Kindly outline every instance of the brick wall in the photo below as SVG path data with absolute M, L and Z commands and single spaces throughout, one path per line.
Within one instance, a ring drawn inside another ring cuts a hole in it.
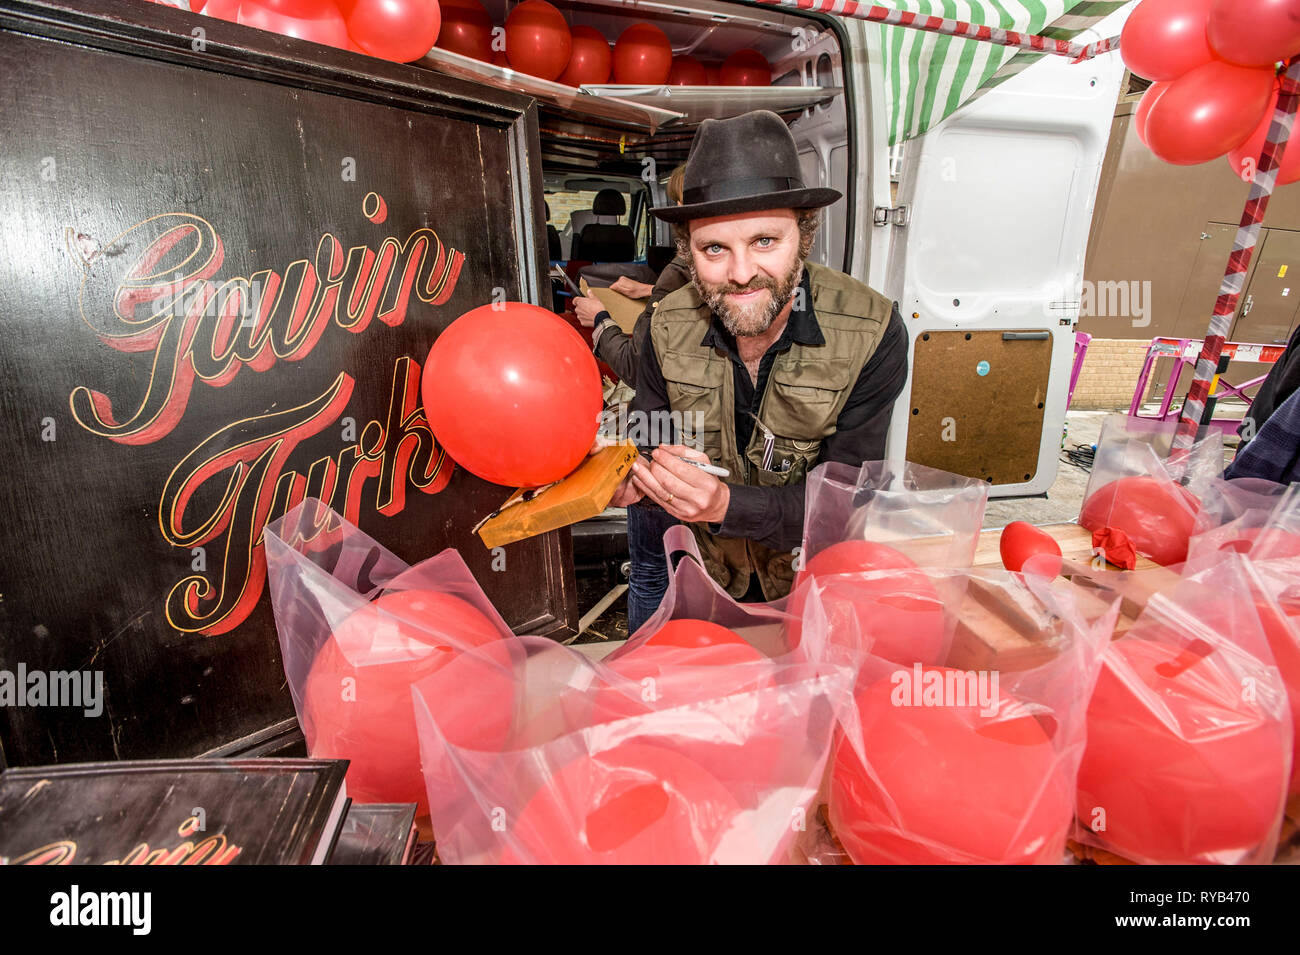
M 1070 407 L 1077 410 L 1127 410 L 1131 403 L 1150 339 L 1132 340 L 1094 338 L 1090 343 Z

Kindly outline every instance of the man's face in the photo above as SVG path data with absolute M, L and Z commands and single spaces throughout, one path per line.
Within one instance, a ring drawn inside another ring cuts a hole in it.
M 691 221 L 690 225 L 691 277 L 702 298 L 727 329 L 736 337 L 757 336 L 766 331 L 789 302 L 801 278 L 803 262 L 800 254 L 800 238 L 796 213 L 788 209 L 735 214 Z

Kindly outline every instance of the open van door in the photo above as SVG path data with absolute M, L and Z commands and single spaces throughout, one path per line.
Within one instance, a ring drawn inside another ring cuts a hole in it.
M 889 263 L 884 291 L 899 302 L 911 343 L 909 380 L 891 419 L 888 456 L 986 480 L 993 496 L 1043 495 L 1055 481 L 1064 422 L 1085 253 L 1099 177 L 1124 68 L 1118 53 L 1076 64 L 1052 55 L 1039 61 L 906 144 L 897 205 L 889 214 Z M 1075 42 L 1090 43 L 1121 21 L 1113 17 Z

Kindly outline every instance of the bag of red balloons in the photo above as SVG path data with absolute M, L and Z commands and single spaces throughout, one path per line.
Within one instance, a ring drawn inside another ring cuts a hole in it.
M 1113 527 L 1125 532 L 1138 553 L 1164 566 L 1183 563 L 1187 557 L 1188 542 L 1195 530 L 1201 499 L 1212 482 L 1221 479 L 1223 461 L 1221 432 L 1214 428 L 1181 459 L 1169 457 L 1177 423 L 1113 415 L 1105 418 L 1078 523 L 1091 532 Z
M 789 600 L 789 612 L 798 621 L 804 616 L 803 603 L 810 587 L 816 587 L 828 616 L 829 646 L 842 653 L 873 653 L 902 664 L 941 662 L 946 656 L 952 632 L 942 608 L 960 604 L 964 579 L 950 571 L 971 567 L 987 502 L 986 483 L 907 462 L 900 470 L 880 460 L 858 467 L 832 462 L 820 465 L 809 475 L 805 499 L 805 533 L 796 567 L 796 587 Z M 800 645 L 798 622 L 789 635 L 791 647 Z
M 1264 628 L 1267 616 L 1278 612 L 1245 558 L 1228 552 L 1212 567 L 1186 575 L 1149 599 L 1131 630 L 1108 646 L 1088 709 L 1087 746 L 1079 770 L 1076 839 L 1142 864 L 1253 864 L 1273 861 L 1292 771 L 1295 732 L 1284 679 Z M 1292 625 L 1281 619 L 1269 623 L 1294 650 Z
M 1229 555 L 1240 555 L 1249 562 L 1248 584 L 1266 639 L 1286 688 L 1292 720 L 1294 745 L 1289 795 L 1300 794 L 1300 489 L 1258 479 L 1238 479 L 1213 483 L 1204 501 L 1200 517 L 1212 516 L 1216 521 L 1191 539 L 1185 573 L 1198 573 L 1213 568 Z
M 425 683 L 416 684 L 416 708 L 433 825 L 443 861 L 518 864 L 628 864 L 775 863 L 787 861 L 803 820 L 810 818 L 829 754 L 835 715 L 849 702 L 853 674 L 847 669 L 771 655 L 785 622 L 785 614 L 769 605 L 738 606 L 711 580 L 695 559 L 684 559 L 671 577 L 669 610 L 658 614 L 624 647 L 598 664 L 570 648 L 541 638 L 516 637 L 507 667 L 485 647 L 467 654 L 476 667 L 515 688 L 510 703 L 516 716 L 505 739 L 493 752 L 456 743 L 443 728 L 471 715 L 475 702 L 467 700 L 461 709 L 421 705 Z M 686 528 L 669 546 L 693 550 Z
M 412 685 L 422 680 L 427 704 L 444 717 L 444 731 L 464 747 L 495 749 L 504 740 L 513 719 L 513 685 L 504 679 L 513 636 L 457 552 L 449 549 L 414 566 L 408 565 L 314 497 L 303 502 L 264 530 L 268 580 L 285 673 L 311 757 L 348 759 L 347 794 L 358 803 L 417 803 L 421 819 L 429 813 L 412 702 Z M 483 651 L 471 659 L 469 650 Z
M 901 665 L 875 655 L 868 657 L 858 676 L 854 704 L 842 718 L 833 758 L 828 804 L 831 827 L 853 861 L 859 864 L 1060 864 L 1074 817 L 1075 780 L 1085 740 L 1085 716 L 1089 694 L 1118 613 L 1119 597 L 1111 597 L 1098 612 L 1095 596 L 1085 600 L 1079 587 L 1038 576 L 988 570 L 977 575 L 984 596 L 1016 611 L 1005 616 L 1021 637 L 1044 648 L 1043 661 L 1033 668 L 974 671 L 936 664 Z
M 1139 136 L 1154 153 L 1167 162 L 1183 165 L 1205 163 L 1228 153 L 1235 172 L 1248 181 L 1253 180 L 1277 100 L 1276 67 L 1300 53 L 1300 8 L 1291 0 L 1142 0 L 1127 20 L 1121 38 L 1120 51 L 1128 68 L 1138 75 L 1154 81 L 1141 100 L 1134 121 Z M 1300 150 L 1279 170 L 1279 185 L 1300 180 Z

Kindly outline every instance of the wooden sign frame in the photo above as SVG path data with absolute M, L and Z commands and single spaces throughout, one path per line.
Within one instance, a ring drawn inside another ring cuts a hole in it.
M 419 367 L 437 334 L 459 314 L 503 291 L 506 299 L 550 305 L 536 102 L 519 94 L 136 0 L 0 2 L 0 63 L 13 107 L 0 120 L 8 192 L 0 200 L 0 365 L 6 373 L 0 440 L 9 464 L 5 531 L 0 535 L 0 677 L 24 672 L 101 674 L 102 712 L 92 719 L 76 707 L 0 705 L 0 765 L 202 755 L 268 755 L 301 745 L 264 581 L 256 581 L 261 527 L 303 496 L 331 496 L 358 526 L 410 564 L 454 545 L 515 632 L 563 638 L 574 632 L 578 618 L 569 531 L 550 533 L 488 554 L 471 530 L 499 504 L 505 491 L 456 469 L 428 430 L 419 396 Z M 204 281 L 214 288 L 247 276 L 241 326 L 209 331 L 209 344 L 265 333 L 264 348 L 210 377 L 171 378 L 165 405 L 148 427 L 126 427 L 159 366 L 150 364 L 151 341 L 129 324 L 163 299 L 129 302 L 146 264 L 98 288 L 95 275 L 152 240 L 165 256 L 208 234 L 225 259 Z M 243 431 L 314 406 L 325 408 L 292 451 L 240 459 L 216 476 L 247 483 L 258 466 L 270 474 L 251 521 L 243 526 L 226 511 L 226 535 L 246 534 L 245 567 L 198 524 L 220 498 L 219 481 L 184 480 L 243 448 Z M 339 296 L 313 344 L 287 356 L 265 343 L 326 309 L 301 273 L 314 266 L 325 286 L 336 276 Z M 293 315 L 279 331 L 269 331 L 276 309 L 258 279 L 297 290 Z M 242 579 L 241 603 L 221 618 L 204 618 L 206 603 L 229 596 L 215 582 Z M 151 222 L 175 216 L 181 238 L 168 247 Z M 217 577 L 233 559 L 243 577 Z M 110 315 L 118 327 L 97 326 L 92 315 Z

